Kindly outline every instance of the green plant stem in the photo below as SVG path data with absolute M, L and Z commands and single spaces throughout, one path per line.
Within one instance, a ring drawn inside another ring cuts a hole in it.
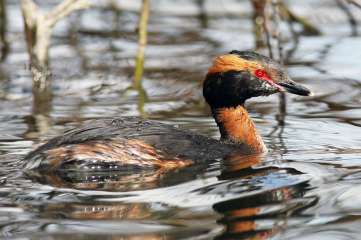
M 136 57 L 136 61 L 134 77 L 134 85 L 133 83 L 134 88 L 139 89 L 141 88 L 141 82 L 143 74 L 144 68 L 144 61 L 145 49 L 147 42 L 147 28 L 148 24 L 149 12 L 150 5 L 149 0 L 143 0 L 142 2 L 142 6 L 141 10 L 139 23 L 138 28 L 138 48 Z

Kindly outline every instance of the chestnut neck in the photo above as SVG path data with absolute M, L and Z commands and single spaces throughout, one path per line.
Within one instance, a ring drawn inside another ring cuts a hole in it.
M 257 132 L 256 128 L 247 111 L 242 104 L 238 106 L 232 107 L 212 108 L 212 112 L 221 134 L 221 141 L 223 141 L 238 144 L 243 144 L 247 146 L 253 153 L 258 153 L 265 152 L 267 149 L 261 137 Z

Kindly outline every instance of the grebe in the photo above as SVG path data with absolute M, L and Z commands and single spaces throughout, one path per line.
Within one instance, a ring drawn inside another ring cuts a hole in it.
M 206 101 L 210 105 L 212 113 L 221 133 L 221 140 L 216 140 L 168 125 L 133 117 L 85 121 L 82 128 L 77 128 L 64 133 L 64 135 L 54 138 L 30 153 L 25 157 L 26 163 L 25 168 L 49 171 L 66 170 L 80 170 L 84 171 L 99 170 L 130 170 L 156 168 L 170 169 L 183 167 L 198 162 L 203 162 L 225 157 L 231 154 L 253 154 L 265 152 L 266 147 L 257 131 L 244 106 L 246 100 L 252 97 L 265 96 L 285 91 L 295 94 L 306 96 L 311 94 L 310 90 L 292 81 L 282 66 L 272 59 L 254 52 L 234 50 L 227 54 L 217 57 L 209 69 L 203 84 L 203 95 Z

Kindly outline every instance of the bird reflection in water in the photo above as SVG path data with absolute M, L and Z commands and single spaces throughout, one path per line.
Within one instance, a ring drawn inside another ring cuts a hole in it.
M 262 188 L 252 188 L 256 191 L 252 191 L 245 192 L 244 196 L 220 202 L 213 205 L 213 209 L 223 216 L 217 221 L 224 226 L 224 232 L 215 239 L 268 239 L 278 233 L 285 229 L 288 224 L 288 219 L 292 216 L 300 213 L 304 210 L 316 204 L 318 200 L 317 197 L 303 197 L 309 188 L 307 181 L 303 181 L 292 185 L 284 186 L 277 186 L 277 183 L 272 183 L 275 187 L 268 190 L 262 190 Z M 219 178 L 221 180 L 247 179 L 260 177 L 262 178 L 278 171 L 285 171 L 290 175 L 298 175 L 303 173 L 291 168 L 263 167 L 253 167 L 260 163 L 262 156 L 253 156 L 232 156 L 224 161 L 224 167 Z
M 216 239 L 266 239 L 278 233 L 288 225 L 287 219 L 303 210 L 312 206 L 318 201 L 316 197 L 303 197 L 309 187 L 307 181 L 293 181 L 288 179 L 295 179 L 303 174 L 292 168 L 283 168 L 263 165 L 265 155 L 231 155 L 221 161 L 221 171 L 217 178 L 221 181 L 216 184 L 216 191 L 211 192 L 219 195 L 231 192 L 237 196 L 233 199 L 219 202 L 213 205 L 213 209 L 222 216 L 218 223 L 224 226 L 224 230 Z M 69 187 L 78 189 L 116 191 L 125 191 L 142 190 L 174 185 L 194 179 L 201 174 L 207 172 L 207 165 L 197 165 L 169 171 L 160 171 L 154 170 L 135 172 L 105 172 L 101 173 L 71 172 L 57 172 L 53 174 L 33 174 L 32 177 L 43 183 L 59 187 Z M 60 204 L 56 203 L 45 206 L 42 212 L 46 217 L 61 216 L 67 219 L 88 220 L 123 220 L 130 221 L 157 220 L 159 212 L 155 211 L 152 203 L 98 202 L 88 202 Z M 151 234 L 139 236 L 143 239 L 174 239 L 168 235 Z M 175 207 L 165 206 L 166 210 L 162 215 L 161 219 L 167 219 L 166 213 L 180 211 Z M 199 194 L 206 194 L 213 186 L 206 186 L 199 189 Z M 277 180 L 277 174 L 282 175 L 281 180 Z M 125 239 L 134 239 L 130 237 Z
M 144 220 L 148 219 L 152 217 L 152 213 L 151 204 L 145 203 L 135 203 L 113 202 L 93 202 L 89 203 L 57 203 L 45 205 L 45 206 L 42 212 L 42 217 L 53 217 L 70 219 L 79 220 L 112 220 L 116 219 L 133 220 Z
M 206 168 L 206 164 L 201 164 L 185 168 L 172 170 L 156 169 L 141 170 L 133 169 L 129 171 L 106 171 L 102 172 L 68 171 L 57 171 L 44 173 L 36 171 L 28 171 L 27 174 L 31 179 L 41 183 L 51 185 L 55 187 L 72 188 L 80 190 L 118 191 L 119 192 L 134 191 L 152 189 L 162 187 L 170 186 L 195 179 L 198 173 L 202 172 Z
M 88 203 L 84 202 L 80 203 L 52 203 L 42 206 L 40 217 L 47 219 L 69 219 L 73 221 L 88 222 L 88 227 L 94 231 L 94 227 L 100 231 L 86 236 L 84 239 L 89 239 L 135 240 L 166 240 L 190 238 L 193 236 L 202 235 L 210 230 L 206 227 L 199 226 L 195 227 L 186 227 L 186 224 L 182 224 L 182 218 L 178 219 L 168 220 L 168 218 L 175 214 L 180 208 L 167 206 L 156 203 L 150 203 L 104 202 L 93 202 Z M 99 224 L 101 221 L 110 223 L 115 222 L 115 230 L 112 229 L 105 232 Z M 161 222 L 155 225 L 156 220 Z M 82 237 L 74 239 L 83 239 Z M 90 225 L 93 221 L 94 225 Z M 123 232 L 124 228 L 127 230 Z

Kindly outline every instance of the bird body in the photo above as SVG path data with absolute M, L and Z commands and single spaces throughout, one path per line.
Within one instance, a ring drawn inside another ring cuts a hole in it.
M 266 152 L 266 147 L 247 111 L 244 106 L 245 101 L 251 97 L 265 96 L 282 91 L 286 91 L 300 95 L 309 95 L 310 91 L 306 88 L 293 82 L 282 67 L 274 60 L 253 52 L 243 51 L 233 51 L 215 59 L 207 74 L 203 84 L 203 96 L 210 107 L 221 134 L 221 139 L 217 140 L 175 127 L 154 121 L 144 120 L 137 118 L 121 118 L 97 120 L 84 122 L 82 127 L 70 130 L 63 135 L 52 139 L 26 156 L 26 169 L 36 169 L 44 171 L 73 170 L 89 171 L 98 170 L 110 170 L 123 171 L 154 168 L 173 169 L 187 166 L 200 162 L 207 162 L 236 154 L 245 155 Z
M 123 118 L 92 120 L 83 123 L 83 127 L 73 129 L 58 137 L 52 139 L 37 149 L 26 156 L 27 162 L 26 169 L 37 169 L 45 171 L 62 169 L 87 171 L 96 170 L 131 170 L 155 168 L 159 168 L 172 169 L 187 166 L 196 162 L 206 162 L 224 157 L 232 153 L 251 153 L 252 152 L 238 144 L 223 142 L 169 125 L 160 123 L 155 121 L 145 120 L 135 117 L 123 117 Z

